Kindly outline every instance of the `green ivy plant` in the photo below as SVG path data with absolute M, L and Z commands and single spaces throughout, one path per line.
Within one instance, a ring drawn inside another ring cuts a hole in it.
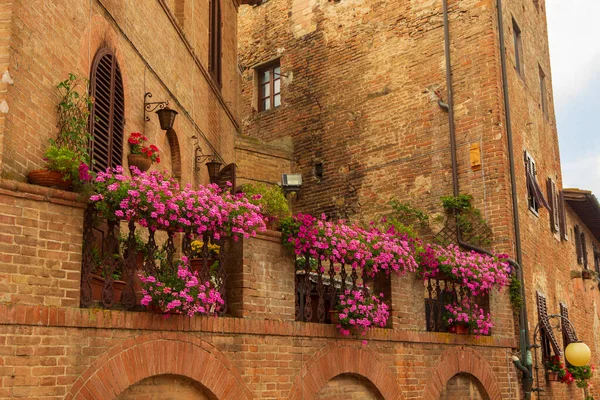
M 515 272 L 513 272 L 509 286 L 509 294 L 511 303 L 513 307 L 513 310 L 517 315 L 521 309 L 523 305 L 522 289 L 522 285 L 520 280 Z
M 460 230 L 463 240 L 475 246 L 485 248 L 489 248 L 492 242 L 492 233 L 491 229 L 477 208 L 472 205 L 472 196 L 465 194 L 461 194 L 457 196 L 445 196 L 441 198 L 443 208 L 445 209 L 447 216 L 454 216 L 456 223 Z
M 394 227 L 397 232 L 405 233 L 408 237 L 415 238 L 429 233 L 429 215 L 421 210 L 414 207 L 409 204 L 401 202 L 397 200 L 392 200 L 389 204 L 393 210 L 386 217 L 386 223 Z

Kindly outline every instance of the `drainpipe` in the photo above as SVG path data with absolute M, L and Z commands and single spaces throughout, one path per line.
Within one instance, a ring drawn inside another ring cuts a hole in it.
M 531 399 L 531 390 L 533 383 L 531 365 L 528 361 L 528 353 L 530 348 L 524 278 L 521 265 L 522 261 L 522 254 L 515 174 L 514 157 L 512 142 L 512 133 L 506 64 L 502 10 L 501 0 L 497 0 L 499 33 L 504 100 L 510 170 L 512 197 L 513 219 L 517 260 L 508 259 L 509 264 L 516 270 L 517 276 L 521 283 L 523 305 L 519 314 L 520 328 L 520 348 L 521 360 L 514 356 L 513 361 L 516 367 L 523 372 L 523 387 L 525 400 Z M 448 111 L 452 172 L 453 193 L 456 197 L 460 193 L 459 188 L 457 158 L 456 153 L 456 138 L 454 118 L 451 60 L 450 55 L 450 43 L 448 9 L 448 0 L 442 0 L 443 4 L 444 36 L 446 68 L 447 104 L 439 105 Z M 457 241 L 460 246 L 480 253 L 492 255 L 489 251 L 470 244 L 463 241 L 459 227 L 457 225 Z

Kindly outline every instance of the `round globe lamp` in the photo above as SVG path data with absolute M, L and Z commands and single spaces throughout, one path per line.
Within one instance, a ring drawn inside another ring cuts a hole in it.
M 589 364 L 591 359 L 591 352 L 588 346 L 584 343 L 580 341 L 576 341 L 578 342 L 573 342 L 568 345 L 565 350 L 565 355 L 566 361 L 570 364 L 574 366 L 579 367 L 585 366 Z

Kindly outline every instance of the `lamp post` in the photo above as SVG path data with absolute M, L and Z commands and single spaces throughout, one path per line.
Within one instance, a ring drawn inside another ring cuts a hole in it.
M 541 334 L 542 324 L 547 326 L 545 329 L 558 329 L 561 325 L 566 323 L 572 332 L 574 337 L 576 338 L 575 328 L 569 319 L 559 314 L 551 314 L 541 319 L 535 327 L 533 337 L 535 343 L 530 347 L 534 349 L 534 364 L 536 383 L 536 387 L 532 389 L 533 392 L 537 392 L 539 397 L 539 393 L 545 390 L 540 387 L 539 380 L 539 368 L 537 353 L 537 349 L 541 347 L 537 342 L 539 336 L 541 341 Z M 581 341 L 577 340 L 568 344 L 565 350 L 565 359 L 570 365 L 577 366 L 583 366 L 588 365 L 591 359 L 591 352 L 588 346 Z M 555 325 L 550 325 L 551 321 L 556 321 Z

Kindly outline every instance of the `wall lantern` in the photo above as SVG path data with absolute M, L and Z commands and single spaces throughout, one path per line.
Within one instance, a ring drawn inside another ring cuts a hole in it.
M 282 174 L 282 181 L 281 185 L 284 192 L 286 194 L 294 192 L 298 193 L 300 191 L 302 184 L 302 174 Z
M 591 352 L 588 346 L 577 338 L 574 326 L 567 317 L 559 314 L 552 314 L 541 318 L 535 328 L 533 336 L 534 344 L 530 347 L 534 349 L 534 363 L 536 387 L 531 389 L 532 392 L 537 392 L 539 397 L 539 393 L 544 391 L 539 382 L 539 371 L 540 367 L 538 363 L 537 354 L 537 349 L 541 347 L 537 342 L 539 336 L 541 340 L 542 331 L 552 330 L 568 332 L 573 341 L 565 348 L 565 360 L 571 365 L 579 367 L 589 365 L 591 358 Z M 520 370 L 521 368 L 517 365 Z
M 150 102 L 146 100 L 153 97 L 151 92 L 146 92 L 144 98 L 144 120 L 147 122 L 151 120 L 147 113 L 157 110 L 156 113 L 158 116 L 161 129 L 166 131 L 173 128 L 175 118 L 178 112 L 169 108 L 168 105 L 169 105 L 168 101 L 154 102 Z
M 217 161 L 213 160 L 206 163 L 206 164 L 208 170 L 210 183 L 216 183 L 217 178 L 218 178 L 222 163 Z

